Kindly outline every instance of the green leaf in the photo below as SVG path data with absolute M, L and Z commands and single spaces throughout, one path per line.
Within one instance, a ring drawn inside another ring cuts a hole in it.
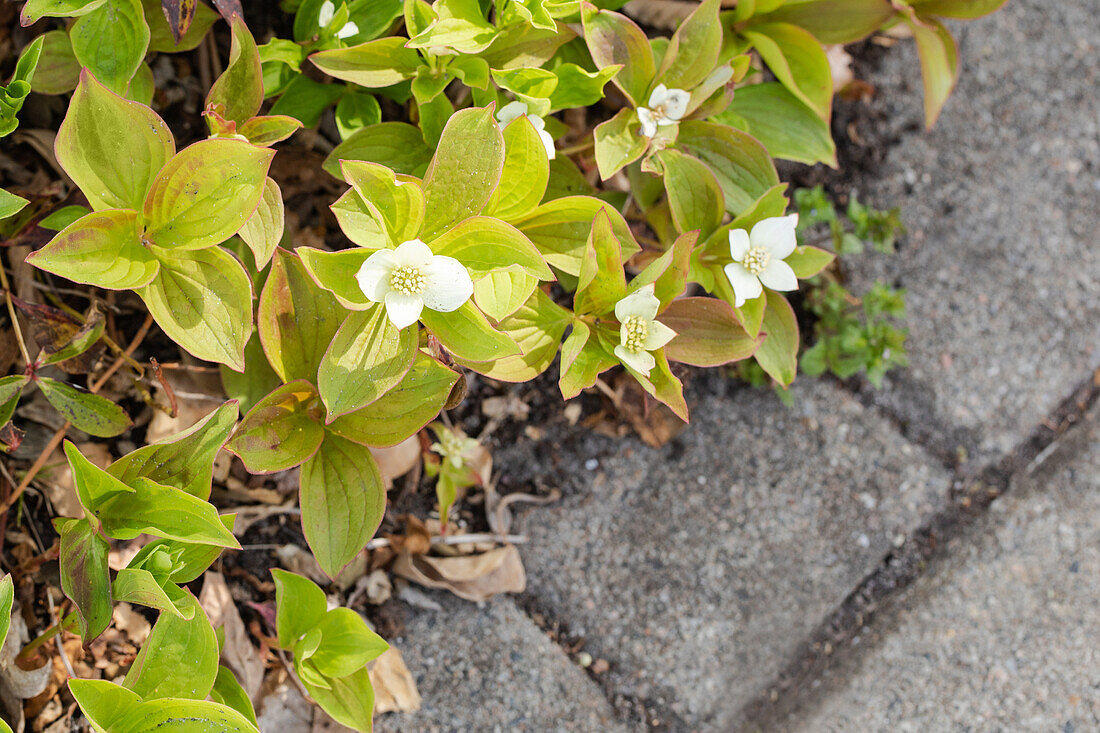
M 69 690 L 87 718 L 102 729 L 114 731 L 115 724 L 132 708 L 138 705 L 141 701 L 138 695 L 123 687 L 105 680 L 69 678 L 68 682 Z
M 765 15 L 760 16 L 760 20 L 788 23 L 806 29 L 823 44 L 846 44 L 861 40 L 877 30 L 895 14 L 895 8 L 891 3 L 880 0 L 793 0 Z
M 46 32 L 41 36 L 43 44 L 40 57 L 30 80 L 32 90 L 37 93 L 54 95 L 67 93 L 75 89 L 79 81 L 81 66 L 76 60 L 68 34 L 63 31 L 55 30 Z M 29 7 L 30 2 L 24 8 Z
M 218 645 L 214 631 L 202 607 L 191 593 L 185 590 L 182 597 L 192 615 L 188 620 L 174 614 L 162 612 L 122 683 L 146 701 L 161 698 L 182 698 L 192 700 L 203 700 L 213 687 L 218 667 Z M 118 729 L 127 730 L 125 722 L 119 722 Z M 133 717 L 127 714 L 123 720 Z
M 24 375 L 10 375 L 0 379 L 0 427 L 6 425 L 13 415 L 22 394 L 23 389 L 30 379 Z
M 327 601 L 324 591 L 310 580 L 300 575 L 274 567 L 271 571 L 276 591 L 276 626 L 279 645 L 284 649 L 289 649 L 303 636 L 319 624 L 327 611 Z
M 352 47 L 318 52 L 310 56 L 310 61 L 322 71 L 333 77 L 368 88 L 382 88 L 413 78 L 423 63 L 420 54 L 413 48 L 406 48 L 406 39 L 394 36 L 370 41 Z
M 285 115 L 265 115 L 251 118 L 237 128 L 237 132 L 254 145 L 269 146 L 286 139 L 303 126 L 301 121 L 293 117 Z
M 752 355 L 760 344 L 762 339 L 749 337 L 736 318 L 731 307 L 723 301 L 715 298 L 689 297 L 673 300 L 657 319 L 676 332 L 677 336 L 664 347 L 664 354 L 670 360 L 703 367 L 713 367 L 744 359 Z
M 300 501 L 303 528 L 307 541 L 322 569 L 332 578 L 362 550 L 379 525 L 385 510 L 386 490 L 377 466 L 368 449 L 330 432 L 325 437 L 318 452 L 301 466 Z
M 582 321 L 576 320 L 572 323 L 573 329 L 562 345 L 561 353 L 559 387 L 564 399 L 568 400 L 576 396 L 583 390 L 594 385 L 599 374 L 620 362 L 602 347 L 590 328 Z
M 543 373 L 553 361 L 565 331 L 571 320 L 571 312 L 559 306 L 540 289 L 536 289 L 526 303 L 511 315 L 500 322 L 498 328 L 516 342 L 522 353 L 486 362 L 479 363 L 463 361 L 463 365 L 491 378 L 511 382 L 528 381 Z
M 831 264 L 836 258 L 835 254 L 819 248 L 807 245 L 796 247 L 794 252 L 785 259 L 794 272 L 797 278 L 801 280 L 810 278 L 819 273 Z
M 526 116 L 522 116 L 512 121 L 504 130 L 505 156 L 500 182 L 485 207 L 485 214 L 507 220 L 526 214 L 536 207 L 541 199 L 549 181 L 550 163 L 542 140 Z
M 717 179 L 725 198 L 726 211 L 735 216 L 751 206 L 766 192 L 779 183 L 778 175 L 767 151 L 760 143 L 747 134 L 724 125 L 700 121 L 689 120 L 680 123 L 677 141 L 677 148 L 701 160 L 711 171 Z
M 124 95 L 131 79 L 144 59 L 150 40 L 150 32 L 139 0 L 111 0 L 93 11 L 77 19 L 70 30 L 70 37 L 75 57 L 81 66 L 85 67 L 114 92 Z
M 65 117 L 58 130 L 55 147 L 58 162 L 86 196 L 94 210 L 121 208 L 140 210 L 156 175 L 174 153 L 175 145 L 167 125 L 148 107 L 129 101 L 114 93 L 85 70 L 81 76 Z M 103 130 L 111 130 L 113 134 L 103 134 Z
M 334 295 L 339 303 L 347 309 L 361 311 L 369 309 L 375 305 L 362 291 L 355 276 L 372 251 L 367 249 L 354 248 L 337 252 L 331 252 L 305 247 L 298 247 L 296 251 L 303 266 L 317 285 Z
M 941 23 L 933 19 L 924 18 L 918 23 L 906 17 L 906 22 L 913 33 L 916 43 L 920 60 L 924 92 L 925 122 L 928 129 L 933 126 L 957 82 L 959 73 L 957 45 L 949 30 Z
M 199 250 L 156 251 L 162 267 L 150 284 L 137 291 L 160 326 L 173 341 L 198 358 L 225 364 L 239 371 L 244 369 L 243 349 L 252 333 L 252 290 L 248 276 L 238 261 L 221 248 L 212 247 Z
M 147 560 L 154 554 L 165 553 L 174 560 L 167 579 L 176 584 L 189 583 L 197 579 L 221 555 L 223 548 L 219 546 L 162 539 L 155 539 L 144 546 L 130 561 L 129 567 L 144 567 Z M 219 517 L 226 529 L 232 531 L 236 519 L 236 514 L 226 514 Z
M 76 608 L 81 638 L 87 644 L 99 636 L 111 622 L 113 607 L 108 563 L 109 543 L 97 534 L 95 529 L 87 520 L 59 519 L 57 524 L 60 535 L 58 559 L 62 591 L 73 601 Z
M 553 68 L 553 73 L 558 77 L 558 82 L 549 98 L 551 110 L 593 106 L 604 98 L 603 90 L 607 82 L 616 76 L 619 70 L 617 66 L 609 66 L 593 73 L 574 63 L 563 63 Z
M 992 13 L 1003 6 L 1008 0 L 913 0 L 909 3 L 918 12 L 922 18 L 932 15 L 958 19 L 974 19 Z
M 778 82 L 769 82 L 739 88 L 729 108 L 714 119 L 747 132 L 761 142 L 772 156 L 812 165 L 819 162 L 836 167 L 836 148 L 828 124 Z
M 766 307 L 763 317 L 762 331 L 767 335 L 754 356 L 757 362 L 771 377 L 784 386 L 791 384 L 796 376 L 797 368 L 797 355 L 799 343 L 799 329 L 793 309 L 781 294 L 765 289 Z
M 222 704 L 202 700 L 166 698 L 147 700 L 127 710 L 110 729 L 110 733 L 207 733 L 213 731 L 220 733 L 258 733 L 257 729 L 239 712 Z
M 673 89 L 691 90 L 702 82 L 715 69 L 722 43 L 722 25 L 719 20 L 719 0 L 705 0 L 682 22 L 672 37 L 656 75 L 656 80 Z M 648 100 L 637 100 L 640 105 Z
M 194 2 L 194 13 L 190 25 L 177 43 L 165 17 L 161 0 L 142 0 L 145 17 L 150 29 L 149 52 L 172 53 L 190 51 L 198 46 L 219 15 L 201 2 Z
M 178 249 L 199 249 L 222 243 L 242 228 L 259 204 L 274 151 L 233 139 L 211 139 L 194 143 L 170 159 L 154 180 L 144 205 L 148 239 L 160 247 Z
M 541 116 L 549 114 L 551 105 L 549 98 L 558 84 L 558 77 L 550 70 L 530 68 L 519 68 L 508 70 L 492 70 L 492 77 L 498 86 L 510 92 L 518 99 L 526 103 L 528 113 Z
M 45 377 L 38 376 L 36 382 L 45 397 L 57 411 L 76 428 L 97 437 L 112 437 L 118 435 L 131 427 L 132 422 L 123 409 L 106 398 L 87 392 L 83 392 L 70 385 Z
M 338 607 L 327 612 L 316 628 L 321 631 L 321 643 L 309 660 L 320 673 L 331 678 L 341 678 L 352 674 L 389 649 L 389 645 L 379 636 L 370 630 L 363 618 L 356 612 L 348 608 Z
M 236 421 L 239 409 L 233 400 L 224 403 L 186 430 L 145 446 L 118 459 L 107 470 L 111 475 L 128 484 L 142 477 L 177 488 L 200 499 L 205 499 L 210 495 L 213 466 L 217 453 L 226 440 Z
M 670 212 L 677 231 L 684 232 L 699 230 L 699 239 L 705 239 L 721 224 L 725 209 L 724 195 L 717 180 L 708 167 L 695 158 L 672 149 L 666 149 L 657 154 L 664 167 L 664 183 L 668 198 Z
M 455 113 L 445 127 L 435 154 L 425 173 L 423 187 L 426 199 L 426 215 L 422 239 L 429 241 L 461 220 L 479 213 L 484 209 L 500 180 L 505 158 L 504 139 L 494 120 L 492 108 L 471 108 Z
M 322 360 L 318 372 L 318 384 L 321 397 L 328 409 L 328 421 L 372 403 L 399 383 L 412 364 L 417 348 L 417 328 L 396 329 L 387 317 L 383 306 L 378 305 L 368 310 L 350 312 L 340 326 Z M 426 309 L 424 314 L 435 313 Z
M 276 258 L 260 299 L 257 317 L 259 335 L 269 362 L 277 374 L 286 382 L 301 379 L 316 381 L 319 363 L 347 313 L 331 293 L 315 285 L 298 256 L 280 251 Z
M 433 151 L 425 142 L 423 136 L 417 127 L 403 122 L 385 122 L 363 128 L 335 147 L 326 159 L 322 167 L 334 177 L 342 179 L 339 160 L 360 160 L 378 163 L 402 174 L 417 175 L 423 172 L 431 159 Z
M 553 280 L 553 275 L 540 253 L 526 236 L 516 228 L 495 218 L 483 216 L 474 216 L 459 223 L 431 242 L 431 248 L 436 254 L 454 257 L 466 267 L 472 278 L 477 279 L 489 273 L 508 270 L 525 272 L 542 280 Z
M 27 261 L 36 267 L 76 282 L 112 289 L 136 289 L 148 284 L 157 276 L 159 264 L 150 251 L 142 244 L 138 214 L 133 211 L 117 209 L 96 212 L 80 218 L 61 231 L 44 247 L 28 256 Z
M 82 455 L 71 441 L 65 440 L 64 449 L 73 478 L 74 485 L 80 502 L 94 524 L 102 507 L 107 501 L 118 496 L 134 493 L 133 488 L 92 463 Z
M 487 274 L 474 282 L 474 301 L 478 308 L 493 320 L 500 321 L 511 315 L 529 299 L 539 282 L 540 279 L 525 272 L 513 271 L 500 271 Z
M 346 139 L 362 128 L 381 123 L 381 107 L 374 95 L 361 92 L 346 92 L 337 104 L 335 111 L 335 120 L 341 140 Z
M 612 311 L 616 303 L 626 295 L 625 275 L 623 270 L 622 249 L 607 213 L 599 212 L 594 219 L 582 262 L 574 302 L 574 313 L 601 315 Z
M 648 40 L 644 32 L 627 17 L 607 10 L 596 11 L 594 7 L 586 4 L 582 9 L 584 37 L 597 68 L 622 67 L 612 80 L 635 106 L 644 105 L 648 101 L 647 92 L 656 74 L 655 64 Z
M 502 358 L 519 353 L 519 348 L 511 338 L 492 327 L 483 314 L 468 300 L 464 305 L 455 311 L 446 313 L 425 309 L 420 319 L 446 350 L 462 361 L 484 362 Z
M 182 609 L 177 606 L 166 590 L 174 586 L 162 587 L 150 572 L 144 569 L 128 567 L 118 571 L 112 586 L 114 601 L 142 605 L 175 615 L 185 619 L 191 618 L 188 614 L 193 614 L 194 608 L 185 602 Z M 176 586 L 173 591 L 177 599 L 181 598 L 183 592 Z
M 6 639 L 9 628 L 14 600 L 14 585 L 10 575 L 6 573 L 0 581 L 0 645 L 2 645 Z
M 304 126 L 312 128 L 317 126 L 324 111 L 344 94 L 344 86 L 337 84 L 322 84 L 304 75 L 298 75 L 286 86 L 277 102 L 270 110 L 271 115 L 286 115 L 298 119 Z
M 13 216 L 21 211 L 29 202 L 25 199 L 0 188 L 0 220 Z
M 145 478 L 137 478 L 132 481 L 133 493 L 115 495 L 101 503 L 97 513 L 102 521 L 105 534 L 116 539 L 133 539 L 143 533 L 187 542 L 237 548 L 241 546 L 223 523 L 212 505 L 177 488 L 160 484 Z
M 744 29 L 743 34 L 749 40 L 778 80 L 794 95 L 812 109 L 825 121 L 830 120 L 833 90 L 832 76 L 828 60 L 821 45 L 808 31 L 788 23 L 756 23 Z
M 284 207 L 281 192 L 277 183 L 268 176 L 264 182 L 263 191 L 256 209 L 239 231 L 239 236 L 249 247 L 255 258 L 258 270 L 266 267 L 283 236 L 284 228 Z
M 105 4 L 106 0 L 28 0 L 21 11 L 20 18 L 20 24 L 25 27 L 33 24 L 43 17 L 58 17 L 63 18 L 84 16 Z
M 579 275 L 582 261 L 594 217 L 603 210 L 610 219 L 614 232 L 622 247 L 623 257 L 628 258 L 639 249 L 624 218 L 615 208 L 606 202 L 590 196 L 568 196 L 543 203 L 527 214 L 511 222 L 532 241 L 550 265 L 570 275 Z
M 38 226 L 54 231 L 60 231 L 91 212 L 90 208 L 80 205 L 71 205 L 58 208 L 38 222 Z
M 345 236 L 355 244 L 370 250 L 375 250 L 392 246 L 393 238 L 382 215 L 373 203 L 369 203 L 353 188 L 347 191 L 329 207 L 335 216 L 339 225 Z M 423 217 L 422 209 L 416 226 L 418 226 Z M 364 257 L 371 252 L 365 252 Z
M 415 434 L 436 416 L 444 406 L 459 375 L 424 353 L 417 351 L 414 363 L 399 384 L 368 406 L 337 418 L 326 427 L 330 432 L 362 445 L 383 447 L 395 445 Z
M 244 418 L 226 449 L 238 455 L 251 473 L 269 473 L 289 469 L 302 463 L 316 452 L 324 438 L 323 409 L 316 389 L 306 380 L 300 379 L 279 387 L 255 405 Z
M 105 323 L 102 313 L 97 310 L 93 310 L 85 323 L 81 325 L 75 333 L 65 341 L 57 343 L 45 343 L 37 360 L 44 365 L 57 364 L 80 355 L 85 352 L 95 344 L 103 334 Z M 0 402 L 4 401 L 0 396 Z
M 361 161 L 341 161 L 341 169 L 345 179 L 353 188 L 367 208 L 383 226 L 393 246 L 415 238 L 420 232 L 425 216 L 425 194 L 417 180 L 407 176 L 396 176 L 392 170 L 378 164 Z
M 439 47 L 445 47 L 461 54 L 476 54 L 486 50 L 494 41 L 498 33 L 497 29 L 486 20 L 475 3 L 466 3 L 473 6 L 473 12 L 464 17 L 444 17 L 442 13 L 440 18 L 432 23 L 423 31 L 413 36 L 406 44 L 410 48 L 432 49 Z
M 555 30 L 541 29 L 524 24 L 520 24 L 502 30 L 497 36 L 490 47 L 479 55 L 492 69 L 507 69 L 523 67 L 537 68 L 549 61 L 561 46 L 577 36 L 563 24 L 559 24 Z
M 210 696 L 213 701 L 227 706 L 239 713 L 254 726 L 258 726 L 256 715 L 252 703 L 244 689 L 228 667 L 220 664 Z
M 340 723 L 359 731 L 371 731 L 374 703 L 374 693 L 367 669 L 363 668 L 348 676 L 337 679 L 327 680 L 331 686 L 326 688 L 303 682 L 310 695 L 328 715 Z
M 240 16 L 235 15 L 230 18 L 231 40 L 229 60 L 224 72 L 215 80 L 206 98 L 207 107 L 214 106 L 224 119 L 241 124 L 258 113 L 264 97 L 261 64 L 255 40 Z
M 596 163 L 602 180 L 607 180 L 624 167 L 637 160 L 644 154 L 650 143 L 640 132 L 640 122 L 634 110 L 624 107 L 611 118 L 599 124 L 594 131 Z

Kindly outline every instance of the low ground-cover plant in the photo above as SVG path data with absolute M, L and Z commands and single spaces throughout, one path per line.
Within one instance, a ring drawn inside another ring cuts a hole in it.
M 63 445 L 83 516 L 56 519 L 60 584 L 72 608 L 23 652 L 28 660 L 61 630 L 74 630 L 88 644 L 108 627 L 115 602 L 145 605 L 160 616 L 122 682 L 71 679 L 69 689 L 95 730 L 255 730 L 255 712 L 233 673 L 218 663 L 221 641 L 188 586 L 237 541 L 233 519 L 210 504 L 212 464 L 223 446 L 256 475 L 298 469 L 298 501 L 305 536 L 322 570 L 333 578 L 365 549 L 386 513 L 386 485 L 372 450 L 402 444 L 463 398 L 468 371 L 502 382 L 529 382 L 553 367 L 564 400 L 593 387 L 608 369 L 623 369 L 652 400 L 689 419 L 677 364 L 711 367 L 745 361 L 783 389 L 797 376 L 801 339 L 791 296 L 824 271 L 806 300 L 816 321 L 813 346 L 800 357 L 803 371 L 847 377 L 863 369 L 874 383 L 904 358 L 899 295 L 880 288 L 864 295 L 861 315 L 828 267 L 863 240 L 890 248 L 897 217 L 849 202 L 850 234 L 820 192 L 802 192 L 794 213 L 773 159 L 836 165 L 830 125 L 834 88 L 824 44 L 854 41 L 891 26 L 908 27 L 920 50 L 928 122 L 934 121 L 956 79 L 958 52 L 941 19 L 978 17 L 1004 0 L 741 0 L 733 10 L 704 0 L 669 38 L 651 37 L 611 1 L 501 0 L 286 1 L 294 36 L 257 42 L 235 2 L 215 3 L 231 25 L 228 62 L 205 96 L 206 137 L 179 146 L 168 122 L 149 106 L 157 96 L 152 56 L 189 51 L 204 43 L 218 15 L 200 3 L 163 0 L 27 0 L 21 22 L 45 29 L 25 48 L 0 96 L 0 135 L 12 131 L 27 93 L 71 94 L 53 146 L 57 163 L 83 196 L 78 202 L 0 195 L 0 228 L 13 243 L 33 232 L 56 231 L 26 259 L 40 271 L 103 291 L 135 294 L 162 332 L 190 356 L 220 365 L 228 401 L 176 438 L 138 448 L 101 469 L 69 442 Z M 303 687 L 334 719 L 360 731 L 371 728 L 373 697 L 366 665 L 387 647 L 351 609 L 328 609 L 323 591 L 301 576 L 274 570 L 277 601 L 273 645 L 286 652 Z M 35 385 L 74 428 L 94 436 L 116 436 L 132 424 L 121 406 L 42 371 L 73 365 L 96 346 L 130 357 L 107 336 L 98 309 L 81 315 L 58 297 L 55 320 L 66 325 L 32 360 L 18 330 L 25 370 L 0 379 L 0 424 L 9 422 L 23 392 Z M 340 136 L 321 167 L 347 188 L 329 207 L 343 236 L 337 248 L 296 242 L 272 168 L 276 143 L 318 123 Z M 469 438 L 436 422 L 433 463 L 443 528 L 458 492 L 478 480 L 465 461 Z M 107 566 L 111 540 L 153 537 L 120 571 Z M 824 221 L 825 241 L 799 244 L 800 231 Z M 21 304 L 4 277 L 5 300 L 14 329 Z M 41 468 L 31 468 L 7 508 Z

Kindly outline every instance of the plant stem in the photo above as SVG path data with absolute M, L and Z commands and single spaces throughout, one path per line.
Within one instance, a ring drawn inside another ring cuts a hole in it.
M 16 656 L 16 663 L 25 662 L 31 659 L 39 648 L 48 642 L 63 631 L 68 630 L 77 626 L 77 615 L 75 611 L 66 615 L 25 646 Z
M 4 296 L 15 334 L 20 351 L 26 366 L 30 367 L 31 361 L 28 351 L 15 310 L 11 297 L 9 282 L 4 268 L 0 265 L 0 285 L 4 290 Z

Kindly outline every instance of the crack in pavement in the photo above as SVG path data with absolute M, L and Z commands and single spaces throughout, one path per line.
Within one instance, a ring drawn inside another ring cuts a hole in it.
M 812 706 L 825 691 L 816 689 L 812 683 L 826 671 L 869 651 L 874 646 L 867 644 L 856 646 L 851 643 L 872 620 L 876 613 L 926 572 L 931 562 L 947 555 L 946 548 L 950 540 L 966 536 L 969 529 L 985 514 L 996 499 L 1009 491 L 1015 479 L 1031 473 L 1043 463 L 1100 397 L 1100 369 L 1097 369 L 1032 430 L 1028 436 L 1010 451 L 976 471 L 964 472 L 957 470 L 943 507 L 918 528 L 910 532 L 901 546 L 885 556 L 881 562 L 813 632 L 779 675 L 734 717 L 736 730 L 764 731 L 777 729 L 785 718 L 797 710 Z

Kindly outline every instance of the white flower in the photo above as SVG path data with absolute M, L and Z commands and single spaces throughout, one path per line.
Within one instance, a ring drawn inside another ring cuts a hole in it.
M 320 9 L 318 15 L 318 23 L 321 29 L 326 28 L 333 18 L 335 14 L 335 5 L 329 0 L 325 0 Z M 347 22 L 336 34 L 337 38 L 343 39 L 355 35 L 360 31 L 354 22 Z
M 737 307 L 762 295 L 762 285 L 776 291 L 787 291 L 798 290 L 798 281 L 793 270 L 784 260 L 793 252 L 797 244 L 795 230 L 798 220 L 798 214 L 769 218 L 755 224 L 750 233 L 743 229 L 729 231 L 730 252 L 733 262 L 725 266 L 724 271 L 734 291 Z
M 545 123 L 543 119 L 536 115 L 529 113 L 527 104 L 522 101 L 513 101 L 500 109 L 496 116 L 501 128 L 505 127 L 517 118 L 525 115 L 542 140 L 549 159 L 555 159 L 556 151 L 553 138 L 545 129 Z
M 637 107 L 637 113 L 641 123 L 642 134 L 646 137 L 652 137 L 657 133 L 658 126 L 665 126 L 677 124 L 686 112 L 690 99 L 690 93 L 680 89 L 667 89 L 664 84 L 659 84 L 652 92 L 648 102 L 648 107 Z
M 396 328 L 402 329 L 418 321 L 424 307 L 441 312 L 449 312 L 459 309 L 473 294 L 473 283 L 467 270 L 460 262 L 451 257 L 433 254 L 430 248 L 418 238 L 401 243 L 396 249 L 380 249 L 369 256 L 355 276 L 368 300 L 385 304 L 387 316 Z
M 654 293 L 655 286 L 651 283 L 621 299 L 615 306 L 615 315 L 620 324 L 620 344 L 614 347 L 614 353 L 623 364 L 644 375 L 648 376 L 656 362 L 651 352 L 666 345 L 676 334 L 671 328 L 655 320 L 660 304 Z

